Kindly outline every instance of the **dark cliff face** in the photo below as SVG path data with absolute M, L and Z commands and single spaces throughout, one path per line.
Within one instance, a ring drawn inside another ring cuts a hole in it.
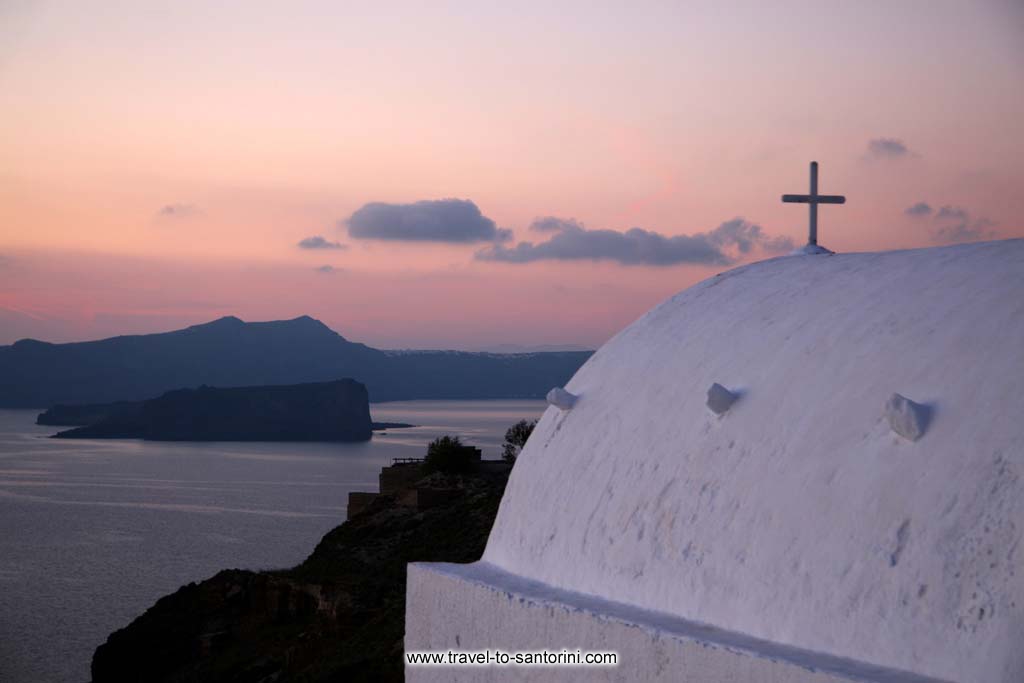
M 142 402 L 135 402 L 124 401 L 111 403 L 78 405 L 57 405 L 47 409 L 37 417 L 36 424 L 58 426 L 81 426 L 94 424 L 110 416 L 122 413 L 140 410 Z
M 589 356 L 586 352 L 543 353 L 506 356 L 491 354 L 427 352 L 389 353 L 346 340 L 319 321 L 305 316 L 293 320 L 249 323 L 230 317 L 168 333 L 119 337 L 91 342 L 56 344 L 25 340 L 0 348 L 0 408 L 43 408 L 59 404 L 89 404 L 144 400 L 184 386 L 250 386 L 307 383 L 350 377 L 366 385 L 373 401 L 434 398 L 541 398 L 552 386 L 564 384 Z
M 366 386 L 349 379 L 331 382 L 278 386 L 227 388 L 204 387 L 172 391 L 154 399 L 125 406 L 94 424 L 58 433 L 58 438 L 137 438 L 157 440 L 242 441 L 356 441 L 370 439 L 372 426 Z
M 130 625 L 112 634 L 96 651 L 92 665 L 93 683 L 151 682 L 156 683 L 301 681 L 308 683 L 335 681 L 401 681 L 403 677 L 403 647 L 406 564 L 413 561 L 473 562 L 482 555 L 508 475 L 452 477 L 433 475 L 426 483 L 447 490 L 457 489 L 459 494 L 447 504 L 421 512 L 398 504 L 389 496 L 381 496 L 364 511 L 327 534 L 307 560 L 291 570 L 271 572 L 228 570 L 198 584 L 190 584 L 163 598 Z

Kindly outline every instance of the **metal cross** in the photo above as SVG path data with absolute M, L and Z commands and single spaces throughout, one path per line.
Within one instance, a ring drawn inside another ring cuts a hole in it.
M 845 196 L 835 195 L 818 195 L 818 164 L 815 160 L 810 165 L 810 194 L 804 195 L 786 194 L 782 195 L 782 201 L 786 203 L 809 203 L 809 231 L 808 244 L 817 246 L 817 204 L 843 204 L 846 200 Z

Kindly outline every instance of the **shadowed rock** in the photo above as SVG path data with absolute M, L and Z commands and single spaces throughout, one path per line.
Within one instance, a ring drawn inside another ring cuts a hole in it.
M 728 411 L 731 407 L 738 399 L 739 395 L 729 390 L 717 383 L 713 383 L 707 393 L 707 405 L 709 409 L 717 415 L 721 415 Z
M 930 415 L 930 409 L 925 405 L 917 403 L 895 392 L 887 401 L 885 407 L 885 414 L 893 431 L 911 441 L 916 441 L 926 432 Z

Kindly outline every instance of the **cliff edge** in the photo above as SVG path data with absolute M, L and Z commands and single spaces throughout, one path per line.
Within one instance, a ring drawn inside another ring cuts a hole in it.
M 150 682 L 181 683 L 188 681 L 255 683 L 262 681 L 403 681 L 403 648 L 406 564 L 418 561 L 471 562 L 480 558 L 505 486 L 507 472 L 492 474 L 452 475 L 435 474 L 417 483 L 418 488 L 437 488 L 453 495 L 445 504 L 425 510 L 402 504 L 393 495 L 380 496 L 365 510 L 327 534 L 308 559 L 294 569 L 278 571 L 225 570 L 199 584 L 191 583 L 164 597 L 131 624 L 113 634 L 96 651 L 92 664 L 92 683 Z

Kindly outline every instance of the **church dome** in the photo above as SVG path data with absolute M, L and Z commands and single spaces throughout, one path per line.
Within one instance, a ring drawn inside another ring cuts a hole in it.
M 1024 263 L 1024 239 L 897 252 L 784 257 L 737 268 L 691 287 L 650 311 L 599 349 L 564 388 L 578 399 L 568 408 L 549 407 L 520 456 L 506 490 L 483 560 L 523 578 L 800 648 L 950 681 L 992 683 L 1024 680 Z M 720 415 L 708 408 L 708 389 L 717 382 L 736 400 Z M 900 408 L 912 407 L 910 432 Z M 894 394 L 911 401 L 894 406 Z

